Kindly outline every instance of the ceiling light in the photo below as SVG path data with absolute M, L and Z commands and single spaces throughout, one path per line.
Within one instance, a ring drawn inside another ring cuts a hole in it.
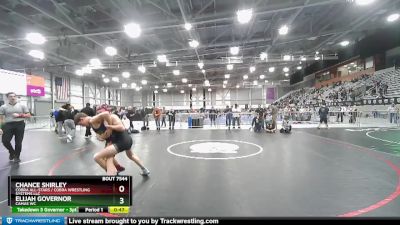
M 202 62 L 200 62 L 197 64 L 200 69 L 203 69 L 204 65 L 204 63 Z
M 203 69 L 201 71 L 204 75 L 206 71 Z
M 253 73 L 256 69 L 256 67 L 255 66 L 251 66 L 249 69 L 250 73 Z
M 285 73 L 285 76 L 288 77 L 289 75 L 289 73 Z
M 188 84 L 188 87 L 192 87 L 192 84 Z
M 192 91 L 195 91 L 198 90 L 194 87 L 193 89 L 192 87 Z
M 248 75 L 244 75 L 243 78 L 243 80 L 247 80 L 248 79 Z
M 269 67 L 268 71 L 269 69 L 269 73 L 270 71 L 271 73 L 275 71 L 275 67 Z
M 307 57 L 303 56 L 299 59 L 302 61 L 306 61 L 306 58 Z
M 237 90 L 240 86 L 238 85 L 236 85 Z
M 167 62 L 167 58 L 166 55 L 158 55 L 157 58 L 158 61 L 162 63 L 166 63 Z
M 289 68 L 288 67 L 284 67 L 283 70 L 283 72 L 287 73 L 288 71 L 289 73 Z
M 158 91 L 156 90 L 153 92 L 156 94 L 158 94 Z
M 190 30 L 192 29 L 192 24 L 188 23 L 185 23 L 184 26 L 185 29 L 189 31 Z
M 137 92 L 140 91 L 141 88 L 137 86 L 135 89 Z
M 318 55 L 319 54 L 319 50 L 318 52 L 317 50 L 315 54 Z
M 211 92 L 213 90 L 210 88 L 208 88 L 208 92 Z
M 122 86 L 122 88 L 127 88 L 128 85 L 125 83 L 123 83 Z
M 146 67 L 143 65 L 142 65 L 138 67 L 138 69 L 141 73 L 145 73 L 146 71 Z
M 46 39 L 42 34 L 38 33 L 28 33 L 26 36 L 26 40 L 33 44 L 40 45 L 44 44 L 47 40 Z
M 297 70 L 301 70 L 302 68 L 302 66 L 297 66 Z
M 117 77 L 112 77 L 112 81 L 115 82 L 119 82 L 119 78 Z
M 96 68 L 101 67 L 102 63 L 101 62 L 98 58 L 92 58 L 90 61 L 90 65 L 94 68 Z
M 265 79 L 265 83 L 268 83 L 270 81 L 266 80 Z
M 227 70 L 232 70 L 233 68 L 233 64 L 228 64 L 227 66 Z
M 34 58 L 36 58 L 42 60 L 44 59 L 44 53 L 42 51 L 38 50 L 30 50 L 28 54 Z
M 355 0 L 356 4 L 362 6 L 370 4 L 376 0 Z
M 288 26 L 287 25 L 283 25 L 280 29 L 279 27 L 279 34 L 282 35 L 286 35 L 288 32 Z
M 340 45 L 344 47 L 349 45 L 350 43 L 350 42 L 346 40 L 341 42 L 340 41 Z
M 105 48 L 105 53 L 110 56 L 115 56 L 117 53 L 117 49 L 113 47 L 109 46 Z
M 155 85 L 154 88 L 157 89 L 160 87 L 157 85 Z
M 172 87 L 172 83 L 167 83 L 167 87 Z
M 199 42 L 197 40 L 193 40 L 189 42 L 189 46 L 193 48 L 197 48 L 199 46 Z
M 124 26 L 124 30 L 127 35 L 132 38 L 136 38 L 140 36 L 141 34 L 141 30 L 140 25 L 139 25 L 135 23 L 130 23 Z
M 265 75 L 260 75 L 259 78 L 261 79 L 265 79 Z
M 188 82 L 187 78 L 182 78 L 182 83 L 187 83 Z
M 225 80 L 224 79 L 223 84 L 227 84 L 228 82 L 229 81 Z
M 232 47 L 230 49 L 230 53 L 233 55 L 237 55 L 239 52 L 239 47 L 237 46 Z
M 290 61 L 291 59 L 291 55 L 284 55 L 283 58 L 284 61 Z
M 229 79 L 230 78 L 230 74 L 226 74 L 224 75 L 225 79 Z
M 147 80 L 143 80 L 141 81 L 142 85 L 147 85 Z
M 83 76 L 84 74 L 83 70 L 77 70 L 76 69 L 75 74 L 79 76 Z
M 184 90 L 181 90 L 180 93 L 183 94 L 184 94 Z
M 92 68 L 88 66 L 86 66 L 82 68 L 82 70 L 84 73 L 85 74 L 91 74 L 92 72 Z
M 129 78 L 130 77 L 130 73 L 128 72 L 122 72 L 122 76 L 125 78 Z
M 399 19 L 400 15 L 397 13 L 393 13 L 395 14 L 392 14 L 387 17 L 387 21 L 389 22 L 393 22 Z
M 173 70 L 173 74 L 177 76 L 180 75 L 180 70 Z
M 137 84 L 133 82 L 132 84 L 131 82 L 131 88 L 136 88 Z
M 165 94 L 167 91 L 167 89 L 162 89 L 162 90 Z
M 268 58 L 268 54 L 264 52 L 263 52 L 261 53 L 260 54 L 260 60 L 266 60 Z
M 258 85 L 258 81 L 256 80 L 254 80 L 253 83 L 253 85 Z
M 103 73 L 102 76 L 102 78 L 105 78 L 106 77 Z
M 224 90 L 226 87 L 226 85 L 223 85 Z
M 103 81 L 105 83 L 109 83 L 110 81 L 110 79 L 108 78 L 104 78 Z
M 241 24 L 245 24 L 249 22 L 251 20 L 253 13 L 253 9 L 246 9 L 242 10 L 238 10 L 236 13 L 238 22 Z
M 209 80 L 205 80 L 204 83 L 205 86 L 210 86 L 210 84 Z

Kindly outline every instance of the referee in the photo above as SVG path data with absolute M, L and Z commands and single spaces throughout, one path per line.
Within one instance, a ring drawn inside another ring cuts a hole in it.
M 15 162 L 20 162 L 20 155 L 22 147 L 22 141 L 24 136 L 25 126 L 24 118 L 30 118 L 31 116 L 26 106 L 17 103 L 17 97 L 14 92 L 10 92 L 5 95 L 8 99 L 8 104 L 5 104 L 0 107 L 0 135 L 2 135 L 2 142 L 4 146 L 8 149 L 9 153 L 9 159 Z M 11 144 L 11 140 L 15 135 L 15 150 Z

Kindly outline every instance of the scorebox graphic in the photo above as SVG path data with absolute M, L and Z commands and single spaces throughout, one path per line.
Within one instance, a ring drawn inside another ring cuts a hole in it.
M 49 177 L 45 176 L 9 176 L 8 182 L 9 186 L 8 194 L 9 198 L 8 203 L 13 213 L 125 213 L 129 212 L 129 208 L 132 204 L 132 180 L 131 176 L 53 176 Z

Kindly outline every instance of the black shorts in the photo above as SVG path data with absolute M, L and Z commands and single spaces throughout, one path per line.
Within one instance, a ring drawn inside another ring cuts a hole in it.
M 126 150 L 130 150 L 131 149 L 133 144 L 133 140 L 131 136 L 129 135 L 127 131 L 123 131 L 125 132 L 113 132 L 111 136 L 107 139 L 106 144 L 107 147 L 109 144 L 113 144 L 117 151 L 117 152 L 121 152 Z
M 327 124 L 327 117 L 321 117 L 320 119 L 320 123 L 324 123 Z

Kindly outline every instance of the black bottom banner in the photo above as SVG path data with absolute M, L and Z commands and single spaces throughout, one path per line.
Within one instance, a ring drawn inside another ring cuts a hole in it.
M 67 225 L 98 225 L 105 224 L 128 225 L 157 225 L 180 224 L 191 224 L 208 225 L 233 224 L 237 223 L 242 224 L 264 224 L 267 222 L 273 222 L 279 224 L 284 224 L 288 222 L 305 222 L 308 224 L 317 224 L 319 225 L 328 223 L 336 223 L 341 224 L 349 222 L 357 224 L 369 224 L 367 223 L 375 224 L 378 222 L 398 224 L 400 222 L 400 218 L 358 218 L 354 219 L 338 218 L 169 218 L 165 217 L 151 218 L 122 217 L 100 218 L 72 217 L 69 217 L 65 220 Z

